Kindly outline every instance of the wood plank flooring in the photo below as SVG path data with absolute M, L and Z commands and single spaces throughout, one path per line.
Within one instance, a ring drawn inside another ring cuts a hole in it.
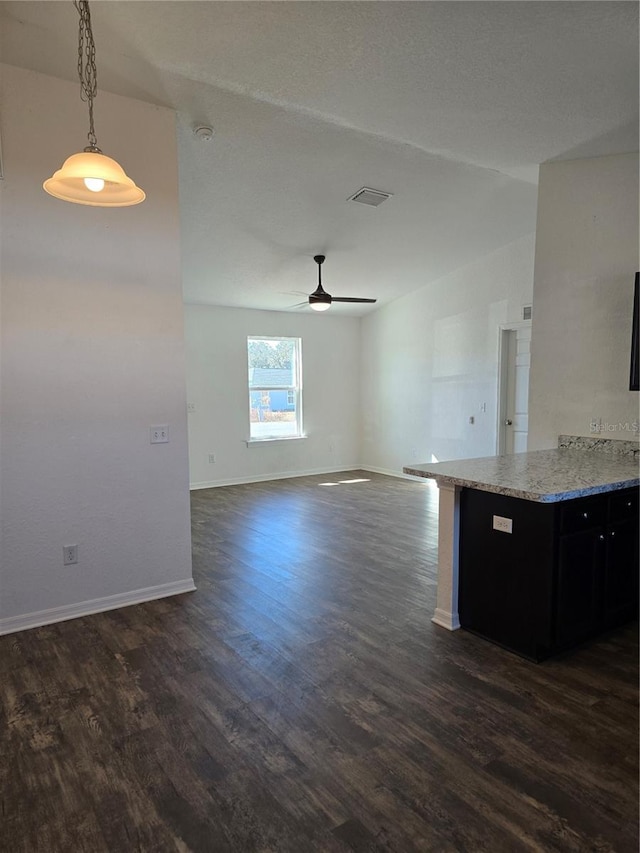
M 0 638 L 2 851 L 24 853 L 152 851 L 160 853 L 411 851 L 611 851 L 636 853 L 638 846 L 638 651 L 636 626 L 630 626 L 556 660 L 536 666 L 463 631 L 448 633 L 430 623 L 435 601 L 437 495 L 430 485 L 361 472 L 204 490 L 192 493 L 194 564 L 197 592 Z

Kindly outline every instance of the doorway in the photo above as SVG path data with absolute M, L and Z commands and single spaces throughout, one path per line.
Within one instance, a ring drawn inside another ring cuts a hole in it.
M 528 424 L 528 405 L 531 329 L 531 320 L 501 326 L 499 341 L 498 415 L 497 434 L 497 454 L 507 454 L 525 452 L 527 448 Z

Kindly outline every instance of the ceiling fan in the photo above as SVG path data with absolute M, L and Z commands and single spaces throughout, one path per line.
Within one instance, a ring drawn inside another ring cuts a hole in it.
M 321 279 L 321 267 L 325 260 L 325 255 L 315 255 L 314 260 L 318 265 L 318 286 L 314 292 L 308 296 L 308 303 L 313 310 L 318 311 L 323 311 L 328 309 L 333 302 L 350 303 L 375 303 L 378 299 L 353 297 L 340 297 L 332 296 L 323 289 Z M 307 303 L 300 303 L 301 306 Z

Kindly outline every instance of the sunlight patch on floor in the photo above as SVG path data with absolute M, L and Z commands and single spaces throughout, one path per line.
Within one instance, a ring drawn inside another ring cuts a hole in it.
M 343 484 L 352 484 L 366 482 L 370 482 L 370 479 L 366 478 L 356 478 L 347 480 L 342 480 L 335 482 L 328 482 L 317 484 L 320 486 L 335 486 Z

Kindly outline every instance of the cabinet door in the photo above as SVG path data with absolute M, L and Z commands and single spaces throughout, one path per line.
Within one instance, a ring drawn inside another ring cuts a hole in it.
M 628 518 L 609 523 L 606 533 L 606 556 L 604 568 L 604 588 L 603 592 L 604 610 L 604 627 L 613 627 L 634 618 L 638 609 L 638 532 L 636 519 Z
M 555 640 L 558 647 L 570 646 L 596 633 L 600 623 L 599 603 L 602 565 L 605 541 L 604 528 L 596 528 L 564 535 L 559 538 L 559 555 L 557 569 L 556 604 L 555 611 Z

